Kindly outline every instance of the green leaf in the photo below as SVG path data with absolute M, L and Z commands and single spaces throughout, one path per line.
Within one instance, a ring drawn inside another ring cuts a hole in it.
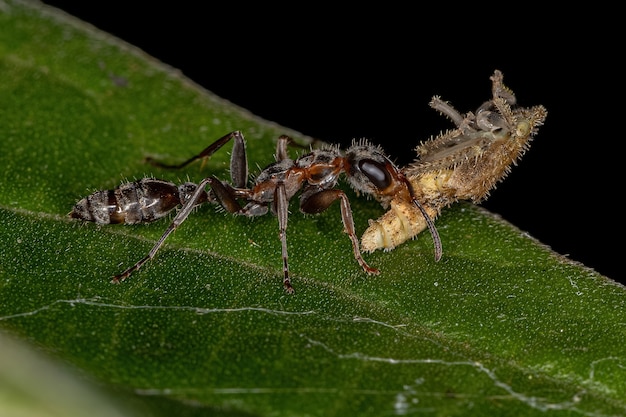
M 97 189 L 112 189 L 122 181 L 151 175 L 177 182 L 213 174 L 227 178 L 229 150 L 218 151 L 201 170 L 199 163 L 175 172 L 145 165 L 146 155 L 179 163 L 231 130 L 244 131 L 252 168 L 272 162 L 277 136 L 287 133 L 305 145 L 305 136 L 261 119 L 217 97 L 134 48 L 39 3 L 8 1 L 0 2 L 0 165 L 0 328 L 79 370 L 81 378 L 92 379 L 110 402 L 137 407 L 137 415 L 171 416 L 371 416 L 427 413 L 431 415 L 626 415 L 626 330 L 624 326 L 625 287 L 560 256 L 496 216 L 470 204 L 459 204 L 445 211 L 436 222 L 444 244 L 443 260 L 434 263 L 431 239 L 426 233 L 390 252 L 366 255 L 367 262 L 383 271 L 379 276 L 366 276 L 353 257 L 349 240 L 343 232 L 338 206 L 316 216 L 301 216 L 293 200 L 287 236 L 296 295 L 286 295 L 281 286 L 282 265 L 276 218 L 269 215 L 251 220 L 226 214 L 209 205 L 198 208 L 168 240 L 155 259 L 121 285 L 109 284 L 110 278 L 145 255 L 167 226 L 167 220 L 148 225 L 99 227 L 70 220 L 67 215 L 76 201 Z M 15 374 L 0 368 L 0 414 L 8 414 L 25 391 L 15 389 Z M 384 211 L 374 202 L 350 194 L 358 232 Z M 23 370 L 34 391 L 58 392 L 53 384 L 38 384 L 40 375 Z M 2 359 L 31 362 L 14 349 L 2 342 Z

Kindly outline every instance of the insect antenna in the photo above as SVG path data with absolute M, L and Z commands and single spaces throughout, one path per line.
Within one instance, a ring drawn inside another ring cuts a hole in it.
M 441 239 L 433 221 L 424 208 L 415 196 L 413 188 L 410 182 L 406 178 L 402 178 L 407 186 L 412 199 L 412 201 L 422 214 L 425 220 L 430 233 L 432 237 L 435 250 L 435 261 L 440 261 L 443 252 Z

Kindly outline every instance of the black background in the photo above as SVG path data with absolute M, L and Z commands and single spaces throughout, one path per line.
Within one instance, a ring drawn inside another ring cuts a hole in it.
M 374 8 L 344 9 L 313 7 L 305 2 L 275 10 L 236 3 L 195 2 L 142 6 L 116 1 L 45 1 L 124 40 L 177 69 L 203 87 L 261 117 L 325 141 L 348 145 L 353 138 L 367 137 L 384 148 L 400 165 L 412 161 L 414 145 L 453 125 L 427 106 L 431 96 L 438 94 L 462 112 L 473 110 L 490 96 L 490 75 L 499 68 L 522 106 L 545 105 L 549 115 L 529 151 L 483 205 L 558 252 L 620 282 L 626 282 L 626 276 L 619 267 L 624 229 L 621 214 L 621 171 L 625 129 L 622 105 L 623 79 L 617 33 L 608 10 L 596 15 L 588 10 L 569 10 L 567 15 L 546 16 L 541 8 L 521 7 L 511 15 L 493 5 L 476 3 L 470 10 L 455 10 L 450 3 L 437 10 L 434 3 L 428 12 L 412 6 L 405 9 L 377 4 Z

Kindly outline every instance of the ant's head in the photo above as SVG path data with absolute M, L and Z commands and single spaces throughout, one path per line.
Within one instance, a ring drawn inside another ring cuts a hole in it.
M 372 195 L 379 200 L 384 197 L 392 195 L 399 181 L 398 176 L 398 170 L 393 163 L 385 154 L 381 148 L 373 145 L 365 140 L 361 139 L 346 150 L 345 154 L 346 168 L 346 172 L 349 183 L 355 191 L 365 194 Z

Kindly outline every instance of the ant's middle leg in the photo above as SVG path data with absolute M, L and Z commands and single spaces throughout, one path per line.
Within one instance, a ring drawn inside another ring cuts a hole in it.
M 340 200 L 341 214 L 344 227 L 344 231 L 349 237 L 351 241 L 355 258 L 364 271 L 370 274 L 378 274 L 379 270 L 369 266 L 363 258 L 359 246 L 359 240 L 356 234 L 354 224 L 351 207 L 347 195 L 342 191 L 338 189 L 321 189 L 312 187 L 305 190 L 302 194 L 300 208 L 303 213 L 314 214 L 320 213 L 325 210 L 336 200 Z
M 275 200 L 276 214 L 278 218 L 279 226 L 279 235 L 281 242 L 281 246 L 283 265 L 283 286 L 286 292 L 290 294 L 294 293 L 289 274 L 287 242 L 286 237 L 286 232 L 288 221 L 288 207 L 289 201 L 287 196 L 284 182 L 278 182 L 275 192 Z
M 228 184 L 224 183 L 213 177 L 209 183 L 215 195 L 221 206 L 231 213 L 251 217 L 260 216 L 266 214 L 269 210 L 268 205 L 264 203 L 254 201 L 250 198 L 251 190 L 247 189 L 237 189 L 232 187 Z M 278 218 L 279 226 L 279 236 L 281 244 L 283 267 L 283 286 L 286 292 L 290 294 L 295 293 L 290 278 L 288 262 L 288 254 L 286 236 L 286 232 L 288 220 L 288 205 L 289 203 L 284 182 L 278 182 L 274 190 L 274 196 L 273 200 L 275 212 Z M 248 201 L 245 207 L 241 207 L 236 199 L 243 199 Z
M 180 169 L 199 159 L 206 160 L 229 141 L 233 139 L 233 146 L 230 163 L 230 173 L 233 186 L 241 189 L 247 185 L 248 175 L 248 166 L 244 135 L 239 131 L 234 131 L 222 137 L 210 145 L 198 154 L 179 164 L 175 165 L 164 164 L 148 157 L 146 161 L 151 164 L 158 167 L 170 169 Z
M 290 137 L 286 135 L 282 135 L 278 138 L 275 157 L 276 162 L 279 162 L 289 158 L 287 149 L 291 146 L 303 150 L 311 150 L 312 143 L 313 144 L 320 141 L 313 139 L 310 145 L 303 145 L 298 143 Z
M 286 135 L 282 135 L 278 138 L 275 157 L 276 162 L 279 162 L 283 160 L 288 159 L 288 154 L 287 149 L 288 145 L 294 143 L 290 137 Z
M 220 205 L 232 214 L 254 217 L 266 214 L 269 210 L 268 205 L 264 203 L 255 201 L 251 199 L 251 190 L 247 189 L 236 189 L 212 176 L 206 180 L 210 185 Z M 283 285 L 286 292 L 291 294 L 294 293 L 289 273 L 287 244 L 286 239 L 286 232 L 288 220 L 288 206 L 289 202 L 284 182 L 280 181 L 276 185 L 273 195 L 274 210 L 278 218 L 279 226 L 279 237 L 281 241 L 281 245 L 283 265 Z M 238 199 L 248 200 L 248 204 L 243 207 L 240 206 Z

